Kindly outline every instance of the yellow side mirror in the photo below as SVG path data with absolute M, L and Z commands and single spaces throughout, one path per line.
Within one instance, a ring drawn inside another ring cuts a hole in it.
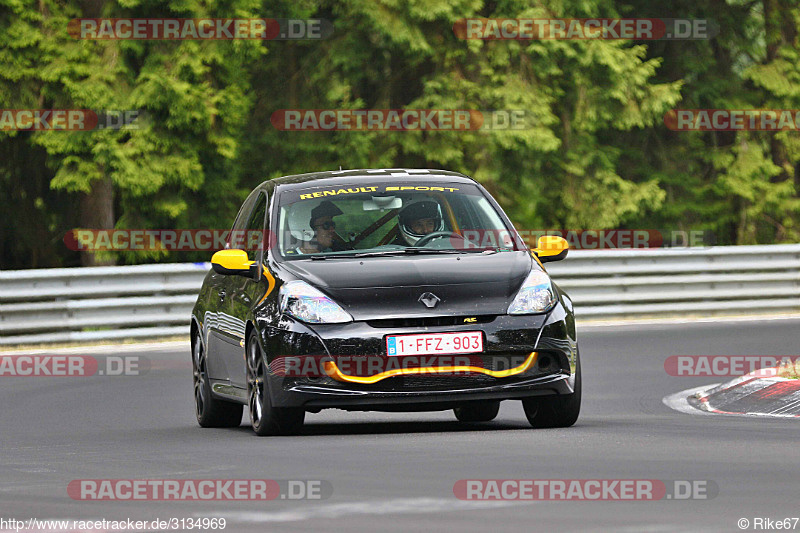
M 254 267 L 256 267 L 256 263 L 249 260 L 246 251 L 239 249 L 231 249 L 229 250 L 222 250 L 217 252 L 213 255 L 211 260 L 213 270 L 219 274 L 228 275 L 242 275 L 248 277 L 254 277 Z
M 537 242 L 537 248 L 533 249 L 532 251 L 542 263 L 562 260 L 567 256 L 569 249 L 569 244 L 563 237 L 546 235 L 539 238 Z

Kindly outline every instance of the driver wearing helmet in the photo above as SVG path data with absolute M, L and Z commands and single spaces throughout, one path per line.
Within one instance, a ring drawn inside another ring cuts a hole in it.
M 424 200 L 411 203 L 401 209 L 398 215 L 398 225 L 400 234 L 394 243 L 406 246 L 414 246 L 420 238 L 434 232 L 439 232 L 444 230 L 444 223 L 440 205 L 436 201 L 430 200 Z

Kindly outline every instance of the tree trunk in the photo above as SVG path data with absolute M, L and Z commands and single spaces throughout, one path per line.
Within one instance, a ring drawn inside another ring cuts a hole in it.
M 82 228 L 91 229 L 114 229 L 113 183 L 109 177 L 101 180 L 92 181 L 90 192 L 82 195 L 80 203 L 80 222 Z M 82 252 L 81 261 L 83 266 L 95 266 L 116 265 L 116 260 L 112 257 L 106 257 L 98 258 L 94 252 Z

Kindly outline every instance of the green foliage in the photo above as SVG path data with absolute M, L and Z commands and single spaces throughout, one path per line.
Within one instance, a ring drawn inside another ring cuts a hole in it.
M 91 5 L 73 0 L 0 0 L 0 100 L 3 108 L 142 110 L 141 128 L 84 132 L 0 132 L 0 185 L 4 208 L 19 211 L 24 222 L 9 228 L 14 244 L 3 246 L 4 267 L 53 266 L 80 262 L 60 241 L 64 231 L 80 225 L 79 199 L 95 194 L 97 183 L 113 183 L 113 221 L 120 228 L 228 228 L 241 200 L 256 183 L 281 175 L 327 169 L 401 166 L 447 168 L 475 176 L 495 195 L 519 228 L 640 228 L 712 230 L 721 244 L 791 242 L 800 240 L 800 142 L 796 132 L 671 132 L 663 124 L 664 113 L 673 108 L 800 109 L 800 48 L 796 39 L 800 8 L 780 0 L 718 2 L 677 0 L 656 5 L 644 0 L 546 0 L 533 4 L 524 0 L 272 0 L 116 0 L 100 4 L 101 13 L 87 13 Z M 70 19 L 84 17 L 222 17 L 327 18 L 334 23 L 334 35 L 323 41 L 97 41 L 72 39 L 66 31 Z M 713 18 L 721 31 L 711 40 L 678 41 L 461 41 L 452 30 L 456 20 L 472 17 L 655 17 Z M 269 119 L 277 109 L 517 109 L 525 112 L 525 128 L 512 130 L 380 132 L 282 132 L 272 126 Z M 116 259 L 126 262 L 207 259 L 207 254 L 123 254 Z M 28 263 L 24 251 L 35 252 L 36 260 Z

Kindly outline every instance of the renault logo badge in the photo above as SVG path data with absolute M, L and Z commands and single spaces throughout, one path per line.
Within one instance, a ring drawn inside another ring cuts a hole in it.
M 441 300 L 434 294 L 430 292 L 426 292 L 421 295 L 418 301 L 421 302 L 429 308 L 434 308 Z

